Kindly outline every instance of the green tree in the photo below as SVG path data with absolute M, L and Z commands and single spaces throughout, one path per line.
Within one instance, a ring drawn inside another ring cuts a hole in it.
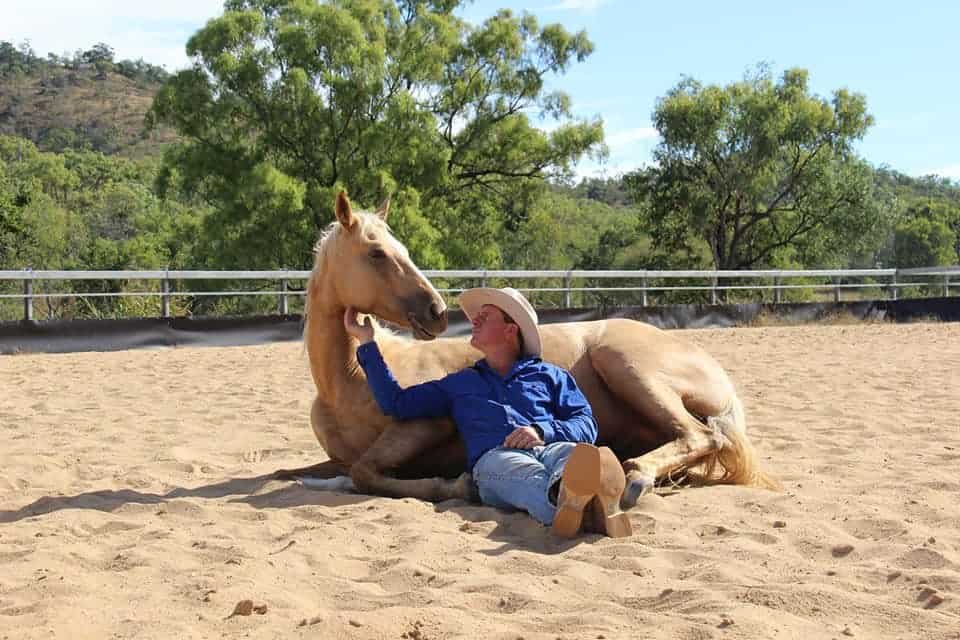
M 154 101 L 149 121 L 173 125 L 187 141 L 169 150 L 161 186 L 175 186 L 210 203 L 217 211 L 205 220 L 206 236 L 219 266 L 306 267 L 317 231 L 331 221 L 334 191 L 346 186 L 355 201 L 372 208 L 388 193 L 405 193 L 398 221 L 415 258 L 427 266 L 461 265 L 497 258 L 495 242 L 500 226 L 520 223 L 547 177 L 566 174 L 582 154 L 602 152 L 602 123 L 571 121 L 568 97 L 544 90 L 545 79 L 587 56 L 593 47 L 584 33 L 571 34 L 556 25 L 539 26 L 534 17 L 502 11 L 476 27 L 453 15 L 461 0 L 337 0 L 321 3 L 292 0 L 228 0 L 224 15 L 211 21 L 188 41 L 187 50 L 197 64 L 169 79 Z M 537 129 L 526 114 L 537 110 L 561 122 L 549 133 Z M 444 254 L 427 249 L 440 243 Z M 408 205 L 418 202 L 419 215 Z
M 896 267 L 902 268 L 952 265 L 956 258 L 954 245 L 955 237 L 953 232 L 945 222 L 936 218 L 922 217 L 915 217 L 898 223 L 895 233 L 894 254 Z
M 706 241 L 717 269 L 744 269 L 802 263 L 809 266 L 841 263 L 852 253 L 879 242 L 883 211 L 872 196 L 873 170 L 855 155 L 852 147 L 873 122 L 862 95 L 838 89 L 829 100 L 810 94 L 807 71 L 790 68 L 776 82 L 766 66 L 742 80 L 724 87 L 704 85 L 686 78 L 659 100 L 652 118 L 662 138 L 654 153 L 655 165 L 624 177 L 634 197 L 649 203 L 649 216 L 644 220 L 659 248 L 696 254 L 695 240 Z
M 25 241 L 25 232 L 26 228 L 21 209 L 18 205 L 18 194 L 12 179 L 7 172 L 6 163 L 0 158 L 0 268 L 12 267 L 19 252 L 19 245 Z
M 960 264 L 960 186 L 948 179 L 935 176 L 913 177 L 882 167 L 876 171 L 875 177 L 878 191 L 888 194 L 895 214 L 884 245 L 877 253 L 877 259 L 884 264 L 894 266 L 924 266 Z

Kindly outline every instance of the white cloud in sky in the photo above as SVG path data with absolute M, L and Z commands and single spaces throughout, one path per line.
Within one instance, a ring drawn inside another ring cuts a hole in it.
M 187 66 L 188 62 L 185 52 L 186 40 L 208 20 L 221 14 L 224 0 L 165 0 L 161 2 L 145 2 L 138 0 L 5 0 L 3 4 L 3 19 L 0 23 L 0 39 L 17 44 L 27 40 L 38 55 L 71 53 L 78 49 L 87 49 L 100 41 L 112 46 L 118 59 L 143 59 L 149 63 L 164 66 L 171 71 Z
M 650 164 L 652 159 L 651 152 L 660 137 L 657 130 L 651 126 L 617 129 L 606 134 L 605 140 L 609 150 L 609 157 L 601 163 L 594 160 L 585 160 L 580 162 L 575 171 L 579 178 L 594 177 L 608 178 L 618 176 Z
M 562 0 L 557 4 L 548 8 L 551 10 L 570 10 L 588 12 L 596 10 L 606 2 L 606 0 Z
M 606 136 L 606 142 L 611 151 L 622 149 L 626 147 L 634 146 L 638 143 L 656 140 L 659 135 L 658 131 L 653 127 L 638 127 L 633 128 L 618 130 Z
M 953 164 L 929 171 L 922 174 L 923 175 L 936 175 L 944 178 L 948 178 L 954 180 L 960 180 L 960 164 Z

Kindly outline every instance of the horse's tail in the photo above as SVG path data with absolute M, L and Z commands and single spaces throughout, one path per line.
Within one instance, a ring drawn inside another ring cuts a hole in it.
M 747 435 L 744 408 L 737 394 L 733 394 L 726 410 L 715 416 L 706 417 L 706 427 L 722 444 L 721 448 L 700 462 L 696 469 L 688 471 L 688 475 L 694 483 L 707 484 L 734 484 L 759 487 L 774 490 L 782 489 L 781 485 L 760 468 L 755 450 Z

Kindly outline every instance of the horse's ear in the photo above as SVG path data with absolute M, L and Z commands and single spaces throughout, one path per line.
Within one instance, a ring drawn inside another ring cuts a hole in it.
M 342 226 L 349 230 L 353 227 L 356 222 L 356 218 L 353 213 L 351 204 L 345 191 L 340 191 L 338 194 L 335 207 L 336 216 Z
M 389 213 L 390 203 L 390 197 L 388 196 L 381 204 L 375 212 L 382 220 L 386 221 Z

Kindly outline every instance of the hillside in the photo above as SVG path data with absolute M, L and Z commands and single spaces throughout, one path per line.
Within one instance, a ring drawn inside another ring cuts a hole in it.
M 111 49 L 102 45 L 69 59 L 55 57 L 40 58 L 27 48 L 16 49 L 4 41 L 0 46 L 0 134 L 16 135 L 31 139 L 41 150 L 58 152 L 68 148 L 86 149 L 135 158 L 159 155 L 162 145 L 177 138 L 172 130 L 163 128 L 148 133 L 144 126 L 144 117 L 166 74 L 163 70 L 143 62 L 113 61 Z

